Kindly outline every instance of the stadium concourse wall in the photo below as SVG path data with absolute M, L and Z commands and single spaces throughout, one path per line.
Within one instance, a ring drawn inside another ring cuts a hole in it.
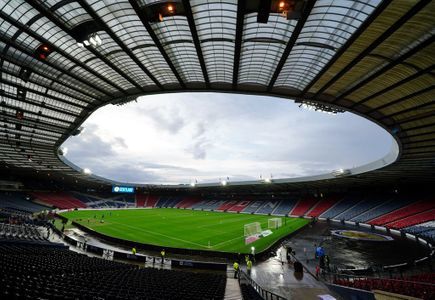
M 234 259 L 238 258 L 238 253 L 233 253 L 209 250 L 201 250 L 169 247 L 143 243 L 122 239 L 103 234 L 93 230 L 74 221 L 70 223 L 81 230 L 94 236 L 110 242 L 129 247 L 141 248 L 147 250 L 159 252 L 164 248 L 167 253 L 182 254 L 192 256 L 206 256 L 230 259 Z M 271 249 L 282 243 L 282 241 L 302 230 L 306 226 L 303 226 L 278 240 L 274 243 L 270 245 L 262 251 L 255 253 L 255 258 L 258 259 L 265 253 Z M 67 210 L 58 210 L 54 211 L 56 217 L 66 222 L 69 219 L 59 213 L 71 211 L 71 209 Z M 128 208 L 114 208 L 117 209 L 145 209 L 143 208 L 137 208 L 132 207 Z M 81 208 L 76 210 L 97 210 L 92 208 Z M 97 254 L 102 254 L 103 249 L 102 248 L 98 250 Z M 71 242 L 70 238 L 66 238 L 66 242 Z M 99 210 L 107 210 L 107 208 L 100 208 Z M 227 212 L 230 213 L 239 213 L 237 212 Z M 62 237 L 66 237 L 63 233 Z M 151 207 L 146 209 L 152 209 Z

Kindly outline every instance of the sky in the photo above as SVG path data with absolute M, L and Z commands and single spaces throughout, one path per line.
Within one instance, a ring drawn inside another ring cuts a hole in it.
M 331 115 L 301 108 L 291 100 L 271 97 L 218 93 L 174 93 L 169 94 L 144 96 L 122 106 L 107 105 L 93 113 L 84 123 L 85 131 L 78 136 L 69 138 L 62 146 L 69 148 L 65 158 L 82 168 L 89 168 L 94 174 L 113 180 L 130 183 L 168 184 L 217 182 L 228 177 L 232 181 L 257 180 L 261 178 L 284 178 L 324 174 L 340 168 L 350 168 L 371 162 L 386 155 L 391 150 L 392 140 L 387 132 L 372 122 L 350 113 Z

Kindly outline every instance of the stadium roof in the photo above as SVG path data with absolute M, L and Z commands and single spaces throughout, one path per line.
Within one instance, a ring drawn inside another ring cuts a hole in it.
M 311 0 L 295 2 L 295 13 L 282 14 L 280 1 L 271 1 L 271 11 L 263 5 L 269 1 L 202 0 L 164 1 L 136 0 L 61 0 L 4 0 L 0 8 L 0 82 L 1 90 L 0 113 L 0 162 L 16 171 L 58 174 L 86 180 L 100 180 L 80 173 L 64 163 L 57 155 L 57 149 L 84 121 L 93 111 L 107 104 L 120 104 L 133 100 L 142 95 L 183 91 L 217 91 L 278 96 L 298 101 L 308 101 L 357 113 L 383 126 L 396 138 L 400 147 L 400 156 L 396 162 L 384 168 L 361 175 L 338 179 L 346 184 L 381 182 L 429 181 L 435 177 L 435 122 L 434 63 L 435 2 L 403 0 L 383 1 Z M 87 37 L 101 38 L 101 45 L 94 40 L 89 44 Z M 86 41 L 87 45 L 77 45 Z

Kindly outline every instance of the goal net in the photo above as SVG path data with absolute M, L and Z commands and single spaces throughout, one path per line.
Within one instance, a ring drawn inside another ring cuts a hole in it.
M 261 229 L 261 225 L 259 222 L 255 222 L 253 223 L 245 224 L 244 227 L 244 236 L 251 236 L 255 235 L 260 234 L 262 230 Z
M 280 218 L 270 218 L 272 219 L 268 219 L 268 228 L 271 229 L 276 229 L 282 226 L 282 219 Z

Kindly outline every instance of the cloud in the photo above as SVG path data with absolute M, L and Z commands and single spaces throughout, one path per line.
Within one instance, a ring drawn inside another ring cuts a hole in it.
M 154 123 L 155 127 L 161 130 L 163 129 L 172 134 L 177 134 L 186 124 L 185 119 L 181 116 L 180 111 L 176 106 L 170 107 L 165 106 L 161 107 L 144 108 L 140 109 L 140 113 L 145 116 L 151 119 Z
M 233 181 L 258 179 L 261 173 L 264 179 L 272 174 L 275 179 L 327 173 L 338 168 L 347 168 L 368 163 L 385 155 L 390 150 L 391 140 L 384 130 L 369 121 L 348 113 L 333 117 L 316 112 L 300 110 L 292 101 L 262 97 L 225 94 L 177 93 L 165 95 L 149 96 L 124 106 L 107 106 L 94 113 L 84 124 L 86 131 L 78 137 L 71 137 L 65 144 L 69 149 L 67 158 L 80 167 L 90 168 L 95 174 L 115 180 L 142 183 L 187 183 L 193 179 L 203 182 L 217 182 L 219 178 L 229 177 Z

